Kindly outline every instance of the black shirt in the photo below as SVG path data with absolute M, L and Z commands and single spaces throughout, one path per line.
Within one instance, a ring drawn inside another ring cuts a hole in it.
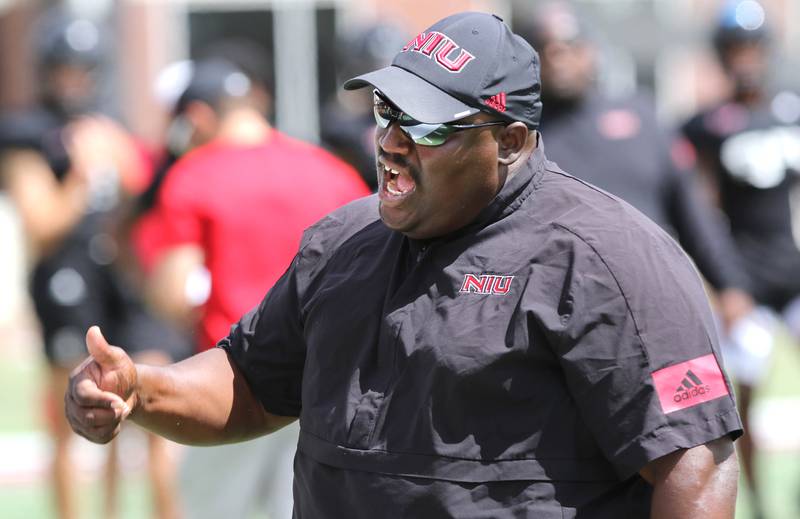
M 769 104 L 752 109 L 733 102 L 728 102 L 699 113 L 684 125 L 683 130 L 709 168 L 718 188 L 721 207 L 729 219 L 732 232 L 753 284 L 754 294 L 762 302 L 779 309 L 800 294 L 800 252 L 793 233 L 792 193 L 800 181 L 800 121 L 788 122 L 778 120 Z
M 649 100 L 643 96 L 613 100 L 595 94 L 571 105 L 547 105 L 541 129 L 548 139 L 548 156 L 570 173 L 618 196 L 634 206 L 673 235 L 693 259 L 704 277 L 717 289 L 734 287 L 748 289 L 750 284 L 728 230 L 706 201 L 701 198 L 689 167 L 692 159 L 681 141 L 672 137 L 660 128 Z
M 718 366 L 719 353 L 710 311 L 695 269 L 677 245 L 660 229 L 627 204 L 558 170 L 539 150 L 472 224 L 454 234 L 422 244 L 384 227 L 378 216 L 375 196 L 360 200 L 336 211 L 307 231 L 293 264 L 258 307 L 244 317 L 219 345 L 227 350 L 266 409 L 277 415 L 300 416 L 301 434 L 295 466 L 295 517 L 562 517 L 571 510 L 584 517 L 648 516 L 651 489 L 636 472 L 652 459 L 729 434 L 740 435 L 741 426 L 728 384 Z

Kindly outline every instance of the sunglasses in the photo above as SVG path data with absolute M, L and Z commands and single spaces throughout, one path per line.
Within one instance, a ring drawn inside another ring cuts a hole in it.
M 497 121 L 475 124 L 457 124 L 439 123 L 431 124 L 419 122 L 393 106 L 375 90 L 374 95 L 374 117 L 379 127 L 384 129 L 389 127 L 394 122 L 398 122 L 398 128 L 416 144 L 427 146 L 439 146 L 445 143 L 452 133 L 469 129 L 508 124 L 502 121 Z

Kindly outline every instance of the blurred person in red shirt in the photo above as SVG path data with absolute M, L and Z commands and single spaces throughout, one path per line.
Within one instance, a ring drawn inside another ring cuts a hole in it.
M 194 63 L 191 81 L 177 103 L 172 128 L 184 132 L 182 140 L 189 150 L 167 171 L 150 210 L 135 232 L 148 277 L 150 300 L 155 308 L 184 326 L 197 325 L 196 351 L 207 350 L 228 334 L 230 325 L 259 302 L 293 259 L 304 230 L 331 210 L 370 192 L 355 170 L 320 148 L 291 138 L 270 126 L 265 112 L 264 84 L 233 63 L 217 58 Z M 296 424 L 278 434 L 245 443 L 213 448 L 188 448 L 182 470 L 184 505 L 188 518 L 245 517 L 255 507 L 267 505 L 270 517 L 289 517 L 292 509 L 292 462 L 298 431 Z

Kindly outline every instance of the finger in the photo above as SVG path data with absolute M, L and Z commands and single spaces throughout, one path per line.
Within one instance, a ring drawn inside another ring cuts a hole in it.
M 86 423 L 91 427 L 105 427 L 113 425 L 115 426 L 122 422 L 122 417 L 116 410 L 110 409 L 94 409 L 86 413 Z
M 108 443 L 116 437 L 121 429 L 121 423 L 114 426 L 88 427 L 78 430 L 76 428 L 76 433 L 82 436 L 88 440 L 94 443 L 104 444 Z
M 83 413 L 95 410 L 112 413 L 120 417 L 125 413 L 127 405 L 123 402 L 113 398 L 105 400 L 99 400 L 87 399 L 83 400 L 76 397 L 75 394 L 67 394 L 64 402 L 71 403 L 76 412 Z
M 104 444 L 108 443 L 118 435 L 121 429 L 121 423 L 117 423 L 116 425 L 93 427 L 87 427 L 84 432 L 87 433 L 83 436 L 91 441 Z
M 103 368 L 114 366 L 125 354 L 119 349 L 110 345 L 106 340 L 98 326 L 91 326 L 87 332 L 86 338 L 87 348 L 90 354 L 98 363 Z
M 94 442 L 102 443 L 102 439 L 103 435 L 100 434 L 98 428 L 90 426 L 90 419 L 81 407 L 77 406 L 70 398 L 65 398 L 66 417 L 72 429 L 78 434 Z M 113 426 L 107 425 L 103 428 L 108 429 Z
M 118 409 L 121 411 L 126 411 L 128 407 L 124 400 L 118 395 L 112 392 L 104 391 L 99 388 L 93 380 L 86 378 L 75 382 L 70 390 L 70 394 L 78 405 L 82 407 L 90 407 Z
M 89 428 L 86 432 L 91 435 L 91 438 L 87 437 L 87 438 L 96 443 L 106 444 L 113 440 L 119 433 L 121 429 L 121 423 L 112 428 L 108 426 L 103 427 Z
M 95 443 L 106 443 L 112 439 L 118 432 L 126 416 L 116 417 L 107 410 L 94 410 L 86 412 L 80 411 L 83 409 L 73 404 L 67 407 L 67 419 L 72 429 L 78 434 Z
M 79 376 L 83 371 L 87 370 L 88 366 L 95 360 L 90 356 L 89 356 L 70 373 L 70 379 L 75 378 Z
M 121 422 L 121 415 L 112 409 L 96 408 L 85 408 L 80 407 L 71 409 L 74 420 L 81 424 L 82 428 L 95 428 L 115 426 Z

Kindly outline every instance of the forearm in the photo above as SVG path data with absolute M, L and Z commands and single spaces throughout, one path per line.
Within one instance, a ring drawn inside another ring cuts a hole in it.
M 280 417 L 268 414 L 253 395 L 242 376 L 228 359 L 227 353 L 219 349 L 213 349 L 176 364 L 164 367 L 137 365 L 137 376 L 136 399 L 131 417 L 134 422 L 161 435 L 181 443 L 203 445 L 235 442 L 259 436 L 275 430 L 293 421 L 294 417 Z
M 201 248 L 194 244 L 185 244 L 170 248 L 162 253 L 160 259 L 148 276 L 145 287 L 145 296 L 149 304 L 170 321 L 184 328 L 194 328 L 197 324 L 198 312 L 197 301 L 190 301 L 188 296 L 190 280 L 203 268 L 204 254 Z
M 681 244 L 694 261 L 702 275 L 718 290 L 733 287 L 746 290 L 749 286 L 749 279 L 740 260 L 729 229 L 723 221 L 720 213 L 698 194 L 698 185 L 684 173 L 679 175 L 672 190 L 672 196 L 670 201 L 671 219 Z
M 709 519 L 733 519 L 735 514 L 735 505 L 737 492 L 738 472 L 737 460 L 730 440 L 724 438 L 715 445 L 703 446 L 685 451 L 686 455 L 675 456 L 671 460 L 665 457 L 666 463 L 661 464 L 660 471 L 655 475 L 653 483 L 654 487 L 651 512 L 651 519 L 663 519 L 679 517 L 703 517 Z
M 18 210 L 28 236 L 35 248 L 43 254 L 53 250 L 64 236 L 71 231 L 83 216 L 86 205 L 86 184 L 78 175 L 70 174 L 61 182 L 56 181 L 54 174 L 41 156 L 34 151 L 18 151 L 7 154 L 3 168 L 3 176 L 9 192 Z
M 49 253 L 56 249 L 62 241 L 79 223 L 85 214 L 86 202 L 86 190 L 79 180 L 68 178 L 59 192 L 49 199 L 42 199 L 38 201 L 39 207 L 28 211 L 29 218 L 26 222 L 26 227 L 31 229 L 31 236 L 35 242 L 38 249 L 45 254 Z M 57 218 L 52 217 L 57 214 Z

